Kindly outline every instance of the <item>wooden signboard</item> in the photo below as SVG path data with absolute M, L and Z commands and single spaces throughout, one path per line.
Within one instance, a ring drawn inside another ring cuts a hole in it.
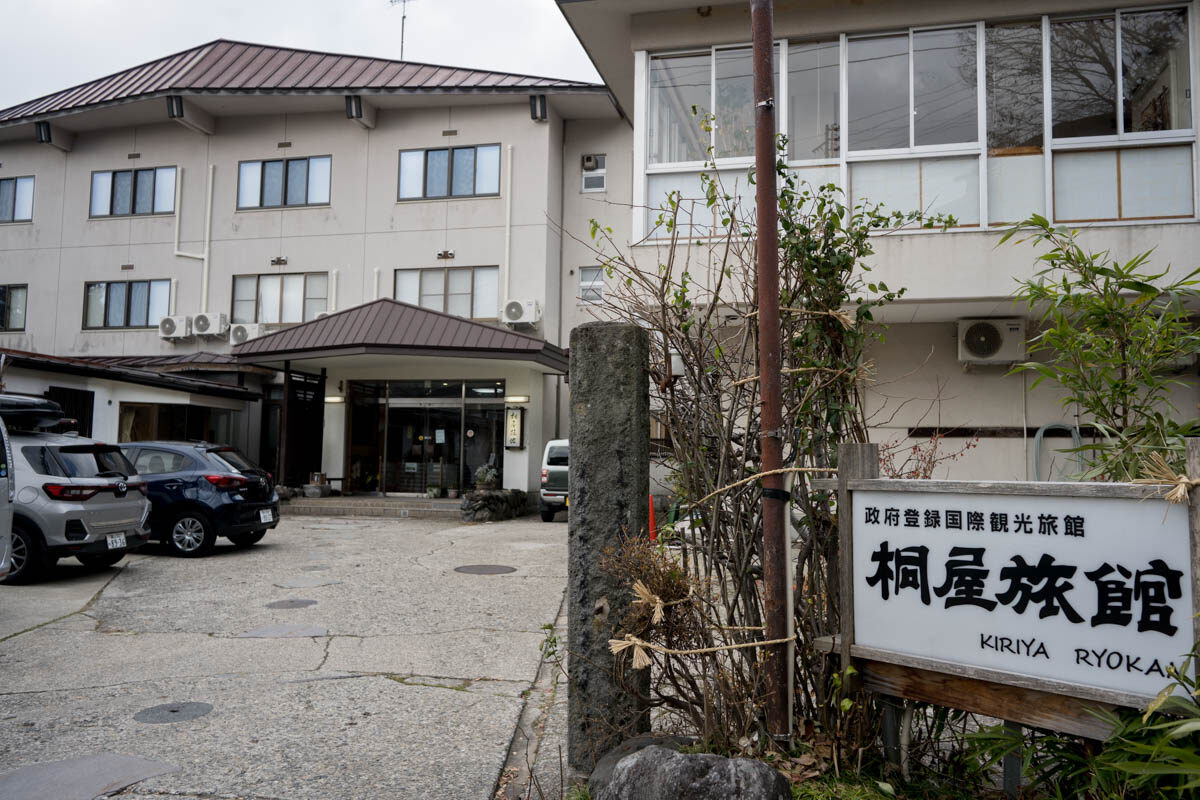
M 831 646 L 856 665 L 866 688 L 885 694 L 952 707 L 1076 735 L 1104 739 L 1109 730 L 1087 708 L 1142 707 L 1170 682 L 1168 666 L 1180 665 L 1196 644 L 1200 597 L 1194 582 L 1198 572 L 1197 498 L 1189 505 L 1166 503 L 1161 487 L 1124 484 L 883 480 L 873 477 L 870 446 L 849 446 L 838 477 L 841 538 L 842 634 Z M 1189 456 L 1200 454 L 1195 443 L 1189 443 Z

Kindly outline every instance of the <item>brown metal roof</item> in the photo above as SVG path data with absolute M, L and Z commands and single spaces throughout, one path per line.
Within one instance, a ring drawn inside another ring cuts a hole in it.
M 78 375 L 170 389 L 197 394 L 247 400 L 259 399 L 262 394 L 238 386 L 162 371 L 125 365 L 106 364 L 91 360 L 20 351 L 1 347 L 0 352 L 13 366 L 64 374 Z
M 234 347 L 233 355 L 240 362 L 258 362 L 364 353 L 521 360 L 534 362 L 561 373 L 567 372 L 568 358 L 564 350 L 539 338 L 389 299 L 383 298 L 254 339 Z
M 104 105 L 168 94 L 233 93 L 353 93 L 418 94 L 457 93 L 515 93 L 576 90 L 606 91 L 603 85 L 543 77 L 250 44 L 221 39 L 55 93 L 0 110 L 0 125 Z

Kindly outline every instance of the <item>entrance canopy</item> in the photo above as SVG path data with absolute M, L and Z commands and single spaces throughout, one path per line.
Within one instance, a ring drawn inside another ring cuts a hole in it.
M 353 356 L 423 356 L 520 362 L 542 373 L 565 374 L 568 366 L 567 353 L 561 348 L 536 337 L 426 309 L 387 298 L 377 300 L 235 345 L 232 351 L 238 362 L 277 366 L 286 361 L 306 361 Z

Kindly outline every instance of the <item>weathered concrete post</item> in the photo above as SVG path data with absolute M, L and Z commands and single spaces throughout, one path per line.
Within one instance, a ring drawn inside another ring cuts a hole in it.
M 614 673 L 614 659 L 607 646 L 631 601 L 630 585 L 598 569 L 606 549 L 616 546 L 624 536 L 647 536 L 649 481 L 649 410 L 648 389 L 649 343 L 647 331 L 633 324 L 595 321 L 573 329 L 570 340 L 570 412 L 568 622 L 569 655 L 568 762 L 573 769 L 589 773 L 597 760 L 626 737 L 649 730 L 648 710 L 637 695 L 648 695 L 650 669 L 634 671 L 625 659 L 622 676 Z

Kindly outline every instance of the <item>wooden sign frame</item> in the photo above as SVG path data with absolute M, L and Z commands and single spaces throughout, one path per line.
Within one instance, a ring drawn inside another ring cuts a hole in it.
M 878 445 L 851 444 L 840 447 L 837 485 L 840 554 L 839 575 L 841 634 L 818 643 L 819 648 L 839 654 L 843 667 L 853 664 L 863 688 L 885 695 L 945 706 L 1036 727 L 1094 739 L 1106 739 L 1111 729 L 1088 709 L 1143 708 L 1153 697 L 1026 676 L 888 651 L 860 645 L 855 642 L 852 492 L 874 491 L 1094 498 L 1099 497 L 1136 499 L 1165 504 L 1164 487 L 1127 484 L 1091 483 L 986 482 L 878 479 Z M 1188 515 L 1192 593 L 1192 643 L 1200 642 L 1200 546 L 1200 488 L 1191 492 Z M 1200 477 L 1200 439 L 1187 440 L 1188 475 Z

